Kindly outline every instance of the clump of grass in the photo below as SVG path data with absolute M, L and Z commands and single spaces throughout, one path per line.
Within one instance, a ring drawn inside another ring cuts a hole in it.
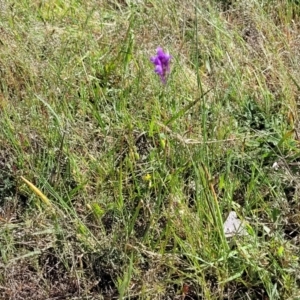
M 298 207 L 299 181 L 298 119 L 299 69 L 299 29 L 297 25 L 299 5 L 291 1 L 279 1 L 275 6 L 257 1 L 209 1 L 200 5 L 197 1 L 189 5 L 174 1 L 86 1 L 82 3 L 71 1 L 1 3 L 0 71 L 2 80 L 0 86 L 0 242 L 1 254 L 0 297 L 4 299 L 109 299 L 297 299 L 299 295 Z M 159 45 L 172 55 L 170 74 L 163 85 L 155 74 L 150 59 Z M 224 234 L 223 223 L 231 211 L 235 211 L 247 229 L 248 235 L 228 238 Z

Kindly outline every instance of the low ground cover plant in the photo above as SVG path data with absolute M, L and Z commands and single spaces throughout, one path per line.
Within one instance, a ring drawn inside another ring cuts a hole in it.
M 299 268 L 299 156 L 300 34 L 299 19 L 300 7 L 298 1 L 234 1 L 108 0 L 0 1 L 0 299 L 271 299 L 300 299 Z

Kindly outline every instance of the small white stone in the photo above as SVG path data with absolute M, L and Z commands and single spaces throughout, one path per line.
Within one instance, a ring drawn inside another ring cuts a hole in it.
M 232 211 L 231 211 L 228 216 L 223 226 L 225 235 L 227 237 L 231 237 L 237 235 L 248 235 L 247 230 L 246 232 L 245 226 L 240 219 L 238 219 L 236 212 Z
M 272 166 L 273 169 L 277 171 L 279 168 L 280 167 L 278 163 L 276 162 L 274 162 Z

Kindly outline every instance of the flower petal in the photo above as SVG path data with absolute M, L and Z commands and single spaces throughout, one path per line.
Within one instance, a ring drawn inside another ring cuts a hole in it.
M 157 65 L 155 68 L 155 72 L 160 75 L 163 75 L 163 69 L 161 65 Z

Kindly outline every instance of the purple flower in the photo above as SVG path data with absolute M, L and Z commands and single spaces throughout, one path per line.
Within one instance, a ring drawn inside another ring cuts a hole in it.
M 151 62 L 155 65 L 155 72 L 160 76 L 161 80 L 164 84 L 166 83 L 167 75 L 170 71 L 170 61 L 172 57 L 168 54 L 164 52 L 162 48 L 158 47 L 160 48 L 157 48 L 157 55 L 150 58 Z

